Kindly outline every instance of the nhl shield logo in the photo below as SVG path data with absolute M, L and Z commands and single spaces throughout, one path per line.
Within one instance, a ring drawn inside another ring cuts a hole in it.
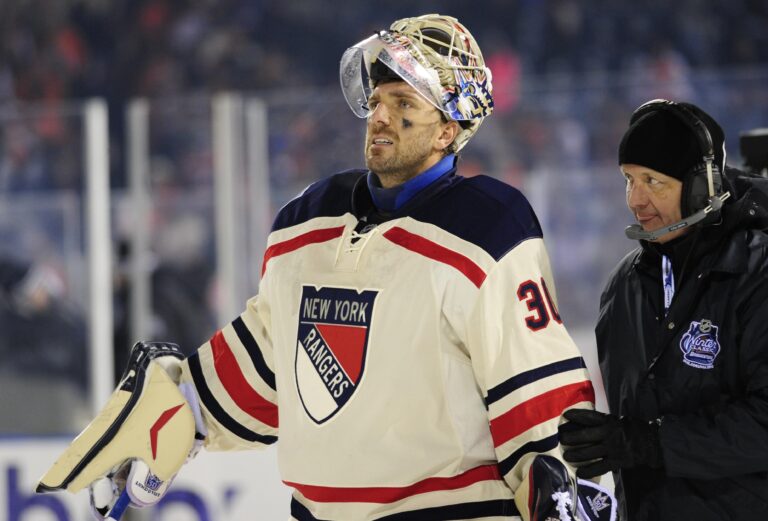
M 702 369 L 712 369 L 714 366 L 714 362 L 721 349 L 718 339 L 718 327 L 709 320 L 704 319 L 699 322 L 692 321 L 687 332 L 682 337 L 680 343 L 680 347 L 683 353 L 683 362 L 692 367 Z
M 354 289 L 304 286 L 301 296 L 295 366 L 295 371 L 298 393 L 308 415 L 317 423 L 323 423 L 335 415 L 350 399 L 359 385 L 364 372 L 371 319 L 378 291 L 368 290 L 360 292 Z
M 151 491 L 156 491 L 164 483 L 157 476 L 149 472 L 145 480 L 145 486 Z

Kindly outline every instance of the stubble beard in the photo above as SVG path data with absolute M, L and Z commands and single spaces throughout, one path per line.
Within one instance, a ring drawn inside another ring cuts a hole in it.
M 422 138 L 407 143 L 399 142 L 390 146 L 396 149 L 384 154 L 374 154 L 369 151 L 366 138 L 366 151 L 365 156 L 367 168 L 378 176 L 384 185 L 385 178 L 388 185 L 399 185 L 421 173 L 422 167 L 431 155 L 431 148 Z

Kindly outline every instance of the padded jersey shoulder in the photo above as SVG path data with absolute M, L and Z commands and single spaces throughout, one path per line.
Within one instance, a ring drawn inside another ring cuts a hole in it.
M 501 258 L 518 244 L 530 238 L 542 238 L 543 234 L 537 216 L 526 198 L 519 190 L 496 179 L 486 176 L 467 178 L 457 176 L 450 188 L 438 194 L 430 203 L 415 210 L 412 217 L 421 221 L 428 222 L 480 247 L 497 260 Z
M 272 232 L 302 223 L 314 218 L 340 216 L 352 210 L 351 198 L 353 189 L 358 180 L 368 172 L 364 170 L 356 169 L 345 171 L 335 174 L 311 184 L 299 195 L 284 205 L 280 210 L 273 224 Z

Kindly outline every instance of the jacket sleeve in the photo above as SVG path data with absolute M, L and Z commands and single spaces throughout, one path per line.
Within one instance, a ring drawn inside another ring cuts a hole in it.
M 272 347 L 269 330 L 269 309 L 263 299 L 257 296 L 249 301 L 245 311 L 236 319 L 215 333 L 211 338 L 183 363 L 182 381 L 192 383 L 196 391 L 207 433 L 205 445 L 208 450 L 233 450 L 258 448 L 277 442 L 278 426 L 278 413 Z
M 480 288 L 477 302 L 470 316 L 468 330 L 469 349 L 477 380 L 485 397 L 491 432 L 501 474 L 516 495 L 516 505 L 527 520 L 529 490 L 537 488 L 535 483 L 530 483 L 529 468 L 536 454 L 548 454 L 562 461 L 557 429 L 563 411 L 571 407 L 594 408 L 594 391 L 579 351 L 564 327 L 556 306 L 556 293 L 547 255 L 542 238 L 529 238 L 519 244 L 499 260 Z
M 660 437 L 666 471 L 670 476 L 700 479 L 713 479 L 768 471 L 768 372 L 768 315 L 765 304 L 768 299 L 768 282 L 762 282 L 759 290 L 750 292 L 750 296 L 734 311 L 737 315 L 740 333 L 738 343 L 733 348 L 738 350 L 738 371 L 740 388 L 727 395 L 723 395 L 718 403 L 688 414 L 665 415 L 660 430 Z M 765 272 L 756 275 L 766 281 Z

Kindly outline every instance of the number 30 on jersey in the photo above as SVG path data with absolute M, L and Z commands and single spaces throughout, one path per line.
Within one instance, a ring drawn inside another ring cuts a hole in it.
M 539 282 L 528 280 L 520 284 L 517 290 L 518 299 L 526 304 L 528 309 L 532 313 L 525 317 L 526 326 L 533 331 L 537 331 L 547 327 L 552 319 L 559 324 L 563 323 L 543 278 L 539 278 Z

